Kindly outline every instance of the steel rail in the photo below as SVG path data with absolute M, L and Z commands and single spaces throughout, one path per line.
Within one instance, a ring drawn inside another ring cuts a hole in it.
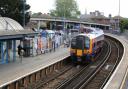
M 75 86 L 74 87 L 73 89 L 83 89 L 84 86 L 91 80 L 92 80 L 93 77 L 97 74 L 107 61 L 108 60 L 110 56 L 112 51 L 111 48 L 110 42 L 107 41 L 108 45 L 108 49 L 109 48 L 104 58 L 103 57 L 104 61 L 100 63 L 100 65 L 95 69 L 95 73 L 94 71 L 91 76 L 89 73 L 88 78 L 85 78 L 81 81 Z M 86 81 L 85 82 L 85 80 L 86 80 Z
M 80 76 L 83 71 L 84 73 L 84 70 L 88 68 L 88 67 L 92 65 L 92 64 L 89 65 L 85 67 L 87 68 L 83 68 L 80 72 L 76 73 L 73 77 L 71 77 L 67 80 L 66 80 L 56 87 L 55 89 L 64 89 L 64 87 L 70 85 L 68 84 L 72 82 L 71 81 L 75 80 L 78 76 Z M 108 54 L 110 52 L 109 50 Z M 98 57 L 97 56 L 97 58 L 98 58 Z M 86 78 L 87 78 L 87 77 L 86 76 Z
M 33 89 L 31 88 L 38 89 L 42 87 L 42 86 L 53 80 L 62 75 L 63 75 L 63 73 L 67 72 L 67 71 L 72 69 L 74 67 L 72 66 L 67 66 L 69 67 L 65 67 L 63 71 L 52 77 L 44 82 L 45 81 L 41 81 L 34 86 L 29 86 L 28 89 Z
M 118 63 L 120 54 L 120 50 L 116 42 L 114 42 L 118 51 L 117 53 L 116 64 L 115 62 L 114 66 L 108 76 L 105 80 L 104 82 L 100 88 L 100 89 L 104 89 L 103 88 L 112 74 L 116 67 Z

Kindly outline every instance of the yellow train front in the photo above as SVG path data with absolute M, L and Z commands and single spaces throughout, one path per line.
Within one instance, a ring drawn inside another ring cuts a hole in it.
M 104 37 L 103 30 L 101 34 L 101 32 L 96 34 L 97 33 L 92 32 L 94 33 L 87 33 L 89 34 L 84 33 L 80 34 L 72 39 L 71 44 L 70 52 L 71 58 L 73 63 L 77 64 L 82 63 L 89 63 L 94 61 L 95 59 L 96 54 L 98 53 L 101 48 L 103 44 Z

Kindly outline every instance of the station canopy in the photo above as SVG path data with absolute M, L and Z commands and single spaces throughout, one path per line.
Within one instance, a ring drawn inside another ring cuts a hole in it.
M 24 29 L 19 23 L 12 19 L 5 17 L 0 17 L 0 31 L 11 30 L 23 30 Z
M 0 17 L 0 36 L 7 36 L 14 35 L 12 36 L 17 35 L 24 35 L 25 33 L 25 35 L 29 34 L 33 34 L 35 32 L 30 29 L 25 29 L 16 21 L 10 18 L 6 17 Z

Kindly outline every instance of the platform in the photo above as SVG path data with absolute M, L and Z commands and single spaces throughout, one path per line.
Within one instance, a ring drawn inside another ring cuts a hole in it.
M 127 56 L 128 50 L 128 41 L 127 36 L 121 35 L 107 34 L 105 35 L 108 35 L 117 39 L 123 44 L 124 48 L 124 53 L 122 58 L 120 62 L 112 75 L 105 86 L 104 89 L 123 89 L 122 86 L 124 86 L 124 82 L 122 81 L 127 80 L 125 78 L 127 70 L 128 64 L 128 54 Z
M 23 58 L 22 63 L 18 58 L 16 62 L 14 62 L 7 64 L 1 64 L 0 67 L 0 87 L 1 87 L 12 82 L 13 81 L 17 80 L 37 70 L 41 68 L 44 69 L 42 68 L 48 67 L 48 66 L 53 64 L 64 59 L 64 58 L 69 56 L 69 48 L 59 47 L 61 48 L 56 49 L 56 51 L 55 52 L 51 52 L 33 57 L 31 57 Z

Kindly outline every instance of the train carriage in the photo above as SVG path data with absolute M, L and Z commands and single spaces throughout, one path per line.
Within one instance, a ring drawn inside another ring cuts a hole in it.
M 72 60 L 74 63 L 87 63 L 91 62 L 95 60 L 95 55 L 98 53 L 102 46 L 103 45 L 104 35 L 103 31 L 101 29 L 93 28 L 86 28 L 86 31 L 82 32 L 84 33 L 79 34 L 75 37 L 72 39 L 71 44 L 70 52 Z

